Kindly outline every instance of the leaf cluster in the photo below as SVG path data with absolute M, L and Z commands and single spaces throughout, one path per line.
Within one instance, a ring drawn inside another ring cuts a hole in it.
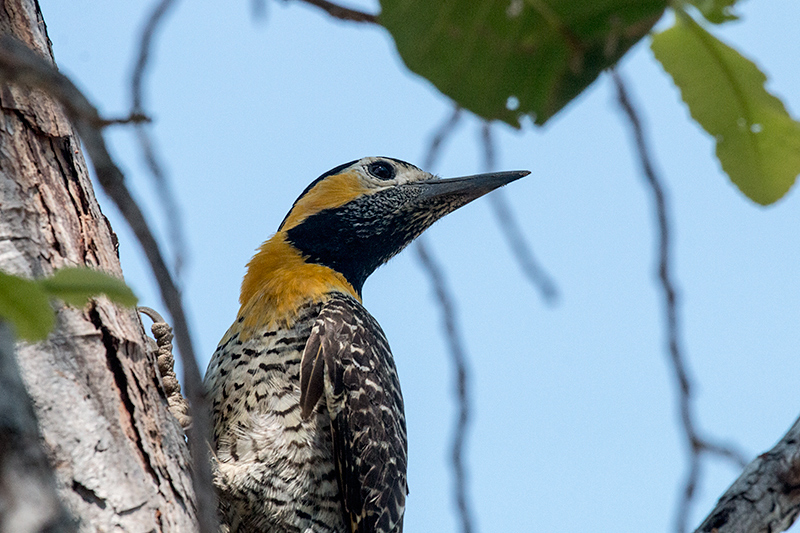
M 705 26 L 739 20 L 733 10 L 736 0 L 553 0 L 444 0 L 436 3 L 425 0 L 381 0 L 380 22 L 391 32 L 403 61 L 413 71 L 425 77 L 460 106 L 488 120 L 500 120 L 519 128 L 522 117 L 531 117 L 537 125 L 543 125 L 590 85 L 606 69 L 612 68 L 631 47 L 650 34 L 652 52 L 679 89 L 693 119 L 715 140 L 717 159 L 734 184 L 750 199 L 765 206 L 784 196 L 800 173 L 800 124 L 789 115 L 782 102 L 765 89 L 766 78 L 756 64 L 714 36 Z M 653 34 L 653 27 L 668 13 L 674 20 L 670 28 Z

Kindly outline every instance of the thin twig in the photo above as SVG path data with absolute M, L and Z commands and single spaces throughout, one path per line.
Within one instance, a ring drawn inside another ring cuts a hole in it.
M 102 119 L 98 127 L 104 127 L 116 125 L 122 125 L 146 123 L 152 122 L 150 117 L 142 113 L 131 113 L 129 116 L 120 118 Z
M 377 15 L 367 13 L 344 7 L 326 0 L 301 0 L 307 3 L 313 5 L 322 9 L 335 18 L 348 21 L 360 23 L 379 24 Z
M 424 162 L 424 168 L 430 172 L 434 166 L 440 154 L 442 145 L 446 139 L 452 135 L 462 116 L 462 109 L 455 105 L 450 115 L 435 132 L 431 138 L 426 156 Z
M 143 102 L 143 91 L 144 79 L 149 63 L 152 45 L 156 32 L 170 8 L 176 4 L 176 0 L 161 0 L 155 7 L 149 16 L 141 35 L 137 58 L 131 78 L 132 98 L 132 109 L 137 112 L 144 107 Z
M 135 130 L 144 161 L 154 181 L 159 199 L 168 222 L 170 240 L 174 249 L 174 274 L 179 280 L 186 255 L 186 242 L 184 234 L 180 207 L 172 190 L 168 177 L 159 161 L 154 143 L 146 124 L 136 124 Z M 176 0 L 162 0 L 156 4 L 143 29 L 140 39 L 137 58 L 131 77 L 131 115 L 144 114 L 144 81 L 150 65 L 151 52 L 157 31 L 162 26 L 170 9 L 176 4 Z
M 458 412 L 451 457 L 455 480 L 456 503 L 461 521 L 461 529 L 463 533 L 469 533 L 473 530 L 471 513 L 467 493 L 466 468 L 464 464 L 464 447 L 470 414 L 467 361 L 455 315 L 454 305 L 442 270 L 429 253 L 425 237 L 420 237 L 415 247 L 420 262 L 430 278 L 442 313 L 449 350 L 456 367 L 456 385 L 458 404 Z
M 638 114 L 632 103 L 623 80 L 616 70 L 612 69 L 611 73 L 617 92 L 618 103 L 632 130 L 638 155 L 646 183 L 652 191 L 656 215 L 659 246 L 658 275 L 664 298 L 663 302 L 667 323 L 668 350 L 670 361 L 678 387 L 680 417 L 689 455 L 689 466 L 681 499 L 678 505 L 675 526 L 678 533 L 687 532 L 690 507 L 701 475 L 701 455 L 705 453 L 726 459 L 743 468 L 747 463 L 742 453 L 732 447 L 713 442 L 700 436 L 697 430 L 692 405 L 692 390 L 686 362 L 680 343 L 680 328 L 677 307 L 677 295 L 670 265 L 671 240 L 666 198 L 661 180 L 656 174 Z
M 80 117 L 81 121 L 88 127 L 102 128 L 109 122 L 101 118 L 96 110 L 70 80 L 65 77 L 46 60 L 20 41 L 9 35 L 0 35 L 0 78 L 9 83 L 38 88 L 46 92 L 59 101 L 68 115 Z
M 461 523 L 461 533 L 471 533 L 473 529 L 472 513 L 467 492 L 467 476 L 464 461 L 464 450 L 470 415 L 467 360 L 455 314 L 453 299 L 447 286 L 442 270 L 432 257 L 424 236 L 417 240 L 415 247 L 418 257 L 434 288 L 445 325 L 445 335 L 455 370 L 455 376 L 458 410 L 451 455 L 454 478 L 455 499 Z M 443 144 L 453 133 L 462 115 L 459 107 L 455 106 L 452 113 L 436 131 L 431 139 L 425 161 L 425 168 L 430 171 L 435 165 Z
M 61 104 L 82 140 L 94 168 L 97 179 L 108 196 L 112 199 L 135 234 L 144 251 L 160 289 L 163 300 L 173 319 L 177 342 L 184 364 L 184 380 L 195 429 L 189 432 L 189 444 L 194 462 L 193 483 L 196 494 L 199 526 L 202 533 L 216 532 L 215 500 L 208 457 L 210 430 L 210 417 L 180 293 L 169 272 L 158 245 L 141 211 L 124 183 L 124 177 L 108 152 L 100 127 L 102 122 L 96 109 L 78 89 L 48 61 L 11 36 L 3 34 L 0 38 L 0 78 L 7 82 L 39 89 L 47 93 Z
M 251 15 L 253 19 L 257 21 L 261 21 L 266 20 L 268 13 L 267 3 L 266 0 L 251 0 L 250 4 L 251 6 Z
M 530 245 L 526 241 L 521 228 L 513 212 L 505 191 L 501 188 L 488 195 L 495 217 L 511 251 L 523 273 L 540 293 L 547 304 L 553 305 L 558 298 L 558 290 L 555 283 L 536 258 Z M 488 172 L 496 169 L 496 152 L 494 145 L 489 122 L 484 121 L 481 128 L 481 139 L 484 150 L 484 170 Z

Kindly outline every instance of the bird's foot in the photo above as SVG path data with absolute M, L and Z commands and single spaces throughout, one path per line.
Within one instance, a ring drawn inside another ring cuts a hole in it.
M 147 338 L 151 347 L 156 353 L 158 367 L 167 399 L 169 410 L 186 431 L 191 425 L 192 419 L 188 414 L 189 410 L 187 401 L 181 393 L 181 387 L 174 370 L 174 358 L 172 352 L 173 330 L 156 311 L 148 307 L 138 307 L 138 311 L 146 315 L 153 320 L 151 331 L 155 339 Z

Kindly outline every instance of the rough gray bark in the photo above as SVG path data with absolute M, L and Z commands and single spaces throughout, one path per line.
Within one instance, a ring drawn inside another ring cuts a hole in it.
M 76 531 L 75 523 L 57 497 L 55 480 L 49 464 L 40 444 L 40 435 L 32 403 L 22 380 L 14 352 L 13 334 L 9 325 L 0 321 L 0 531 L 8 532 L 19 531 L 42 531 L 65 533 Z
M 40 425 L 43 446 L 53 468 L 60 498 L 79 523 L 80 531 L 191 531 L 195 526 L 188 453 L 181 428 L 169 413 L 153 354 L 147 352 L 143 329 L 135 311 L 120 308 L 101 298 L 81 310 L 58 305 L 56 330 L 42 343 L 17 345 L 18 362 Z M 96 202 L 77 138 L 60 108 L 40 92 L 2 85 L 0 89 L 0 268 L 8 272 L 29 277 L 45 276 L 61 266 L 85 265 L 121 276 L 115 238 Z M 53 59 L 44 23 L 35 0 L 5 0 L 0 11 L 0 32 L 13 34 L 45 57 Z
M 716 507 L 696 531 L 696 533 L 775 533 L 789 529 L 800 513 L 800 417 L 781 440 L 769 451 L 760 455 L 747 466 L 742 474 L 721 497 Z

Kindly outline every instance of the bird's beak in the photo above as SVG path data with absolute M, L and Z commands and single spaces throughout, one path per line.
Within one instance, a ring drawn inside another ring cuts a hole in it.
M 444 212 L 440 216 L 450 212 L 482 196 L 491 191 L 530 174 L 530 171 L 511 171 L 497 172 L 447 179 L 432 179 L 415 183 L 423 188 L 415 203 L 419 206 L 424 206 L 444 208 Z

